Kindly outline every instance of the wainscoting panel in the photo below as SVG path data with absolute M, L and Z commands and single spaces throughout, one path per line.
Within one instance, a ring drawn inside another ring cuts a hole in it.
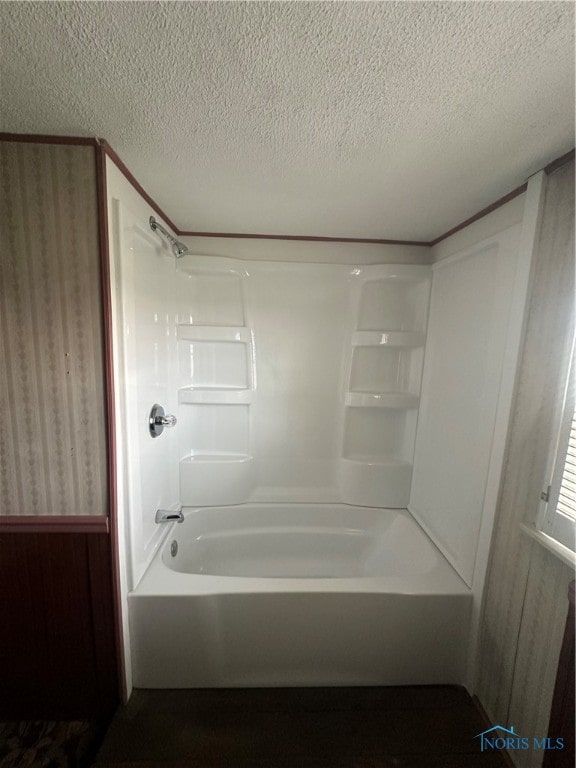
M 78 719 L 105 716 L 112 712 L 118 701 L 109 535 L 104 534 L 59 533 L 1 533 L 0 538 L 0 720 L 29 719 Z

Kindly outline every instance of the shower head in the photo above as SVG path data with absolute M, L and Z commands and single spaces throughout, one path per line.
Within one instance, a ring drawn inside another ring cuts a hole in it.
M 180 258 L 190 253 L 189 248 L 170 234 L 164 227 L 157 222 L 153 216 L 150 216 L 149 220 L 149 224 L 152 231 L 157 231 L 165 237 L 171 245 L 171 250 L 176 258 Z
M 189 254 L 190 252 L 189 248 L 180 241 L 176 240 L 172 245 L 172 250 L 176 258 L 180 258 L 184 256 Z

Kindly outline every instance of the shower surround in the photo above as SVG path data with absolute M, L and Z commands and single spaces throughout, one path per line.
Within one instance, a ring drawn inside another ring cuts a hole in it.
M 179 410 L 180 502 L 188 507 L 248 502 L 342 502 L 404 508 L 408 501 L 430 277 L 429 267 L 384 265 L 360 267 L 340 265 L 245 261 L 197 256 L 176 263 L 176 311 L 175 346 Z
M 470 683 L 470 664 L 499 478 L 530 264 L 530 249 L 519 258 L 521 240 L 528 242 L 540 204 L 541 186 L 533 183 L 527 221 L 522 200 L 495 219 L 457 237 L 453 249 L 435 265 L 429 248 L 409 246 L 308 245 L 241 241 L 185 242 L 191 252 L 179 259 L 149 224 L 150 208 L 113 168 L 109 168 L 112 278 L 117 393 L 120 535 L 127 545 L 122 555 L 125 645 L 129 687 Z M 155 440 L 149 436 L 148 418 L 152 405 L 159 404 L 178 421 Z M 184 524 L 156 524 L 156 511 L 182 508 Z

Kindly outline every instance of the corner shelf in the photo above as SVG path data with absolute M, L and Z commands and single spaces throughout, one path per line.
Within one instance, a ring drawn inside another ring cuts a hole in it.
M 223 464 L 238 463 L 245 463 L 253 461 L 253 457 L 249 454 L 237 453 L 210 452 L 204 453 L 195 453 L 187 456 L 180 460 L 180 464 L 208 464 L 219 463 Z
M 360 279 L 356 328 L 360 331 L 376 331 L 387 328 L 390 332 L 403 332 L 424 331 L 426 326 L 428 298 L 430 283 L 430 268 L 413 265 L 399 265 L 391 270 L 365 270 L 359 275 Z
M 179 389 L 179 404 L 203 404 L 226 405 L 249 405 L 252 401 L 252 390 L 245 388 L 225 388 L 209 387 L 201 388 L 189 387 Z
M 362 331 L 358 330 L 353 333 L 352 340 L 352 346 L 382 346 L 412 348 L 424 346 L 425 340 L 425 333 L 406 331 L 366 330 Z
M 180 460 L 180 500 L 186 506 L 210 506 L 231 505 L 245 502 L 249 497 L 255 485 L 254 457 L 248 454 L 236 453 L 210 452 L 189 455 Z
M 345 396 L 345 405 L 351 407 L 374 407 L 398 409 L 408 409 L 417 408 L 419 403 L 419 396 L 407 393 L 389 393 L 367 392 L 347 392 Z
M 343 502 L 363 506 L 371 506 L 395 508 L 405 508 L 408 502 L 412 472 L 412 464 L 394 457 L 354 455 L 340 459 L 340 494 Z
M 412 474 L 412 459 L 417 419 L 426 334 L 431 272 L 430 267 L 417 265 L 372 265 L 354 270 L 352 274 L 358 278 L 354 296 L 355 308 L 349 338 L 348 379 L 342 399 L 344 406 L 344 427 L 338 479 L 341 501 L 362 506 L 405 508 L 408 504 Z
M 351 455 L 342 457 L 341 461 L 367 466 L 390 467 L 412 467 L 411 463 L 394 456 L 374 455 L 353 454 Z

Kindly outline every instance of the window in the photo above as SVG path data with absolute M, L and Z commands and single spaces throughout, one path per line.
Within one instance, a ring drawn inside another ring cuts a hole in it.
M 543 504 L 540 527 L 542 531 L 573 551 L 576 551 L 576 421 L 575 413 L 576 365 L 573 345 L 570 368 L 565 394 L 561 421 L 549 486 L 542 494 Z

